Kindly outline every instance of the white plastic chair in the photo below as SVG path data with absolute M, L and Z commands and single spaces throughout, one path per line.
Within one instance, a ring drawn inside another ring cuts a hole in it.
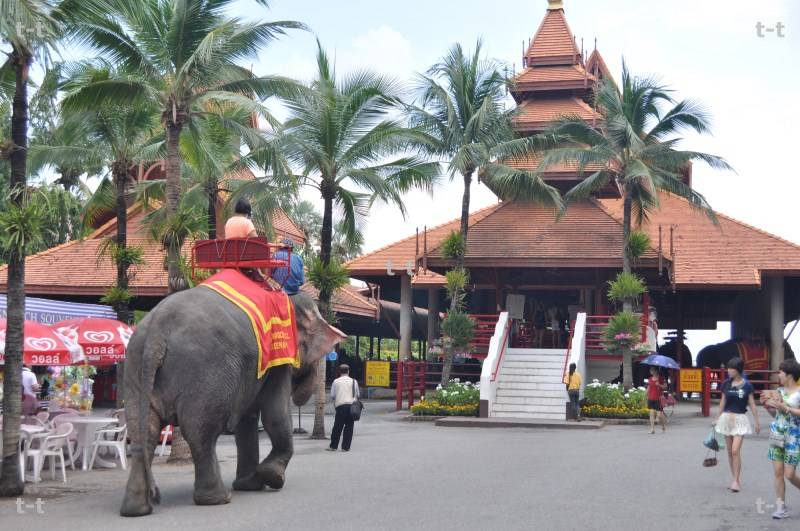
M 93 449 L 91 458 L 89 464 L 89 469 L 92 469 L 99 449 L 101 447 L 115 449 L 120 459 L 120 463 L 123 470 L 127 470 L 126 454 L 127 434 L 127 426 L 125 425 L 119 427 L 102 429 L 95 432 L 95 439 L 93 443 Z
M 30 443 L 28 443 L 25 453 L 25 458 L 31 458 L 33 462 L 34 483 L 38 483 L 41 479 L 41 471 L 43 467 L 45 459 L 50 458 L 50 463 L 51 479 L 55 479 L 55 474 L 56 458 L 60 459 L 63 483 L 66 483 L 65 461 L 63 450 L 69 435 L 73 432 L 73 427 L 71 423 L 65 423 L 56 428 L 53 432 L 42 439 L 39 448 L 30 448 Z
M 159 456 L 163 457 L 166 451 L 166 446 L 169 438 L 172 434 L 173 430 L 173 425 L 167 425 L 162 431 L 162 440 L 159 451 Z
M 74 429 L 68 436 L 65 444 L 70 462 L 70 466 L 72 470 L 75 470 L 74 462 L 75 458 L 74 454 L 77 449 L 78 443 L 78 433 Z M 56 429 L 60 426 L 70 422 L 71 417 L 78 416 L 73 414 L 63 414 L 55 417 L 51 421 L 54 429 Z

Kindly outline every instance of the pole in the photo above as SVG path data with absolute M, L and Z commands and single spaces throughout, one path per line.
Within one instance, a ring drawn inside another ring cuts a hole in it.
M 704 417 L 710 417 L 710 367 L 703 367 L 702 384 L 702 391 L 701 412 Z

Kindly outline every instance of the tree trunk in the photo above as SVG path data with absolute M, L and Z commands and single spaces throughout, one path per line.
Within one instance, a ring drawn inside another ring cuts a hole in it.
M 323 219 L 320 244 L 320 258 L 323 264 L 327 266 L 330 262 L 332 243 L 332 223 L 333 191 L 332 186 L 323 176 L 322 193 L 324 205 Z M 326 360 L 324 356 L 319 362 L 317 374 L 318 379 L 317 384 L 315 403 L 315 412 L 313 428 L 310 439 L 322 439 L 326 438 L 324 419 L 326 399 Z M 321 289 L 318 285 L 319 293 L 319 306 L 321 315 L 328 320 L 331 294 L 327 289 Z
M 441 382 L 440 382 L 442 386 L 446 386 L 449 382 L 452 370 L 453 360 L 454 355 L 452 347 L 448 347 L 443 349 L 444 356 L 444 360 L 442 369 Z
M 24 484 L 20 479 L 19 456 L 19 439 L 22 389 L 22 368 L 25 296 L 25 260 L 24 249 L 11 249 L 8 263 L 7 322 L 5 352 L 3 412 L 4 410 L 2 464 L 0 464 L 0 497 L 19 497 L 24 491 Z M 11 132 L 13 145 L 10 157 L 10 189 L 12 193 L 11 201 L 19 205 L 23 203 L 26 180 L 28 108 L 27 84 L 31 57 L 14 50 L 10 58 L 15 70 L 15 91 L 13 101 Z
M 462 199 L 462 204 L 460 226 L 460 234 L 462 238 L 465 252 L 466 254 L 466 246 L 468 230 L 470 200 L 471 184 L 473 170 L 470 170 L 464 174 L 463 173 L 464 189 Z M 462 254 L 457 261 L 457 267 L 464 267 L 464 257 Z
M 207 215 L 208 233 L 209 239 L 217 239 L 217 230 L 216 223 L 217 217 L 216 208 L 216 204 L 218 196 L 217 184 L 215 180 L 208 183 L 206 188 L 207 198 Z
M 180 199 L 181 185 L 181 156 L 179 150 L 179 140 L 183 124 L 179 122 L 170 121 L 165 124 L 167 140 L 166 181 L 166 198 L 167 216 L 173 216 L 177 212 Z M 170 293 L 182 290 L 185 286 L 179 266 L 180 250 L 176 245 L 168 245 L 168 289 Z
M 631 231 L 632 198 L 630 189 L 627 187 L 623 187 L 624 194 L 623 213 L 623 273 L 631 273 L 631 258 L 629 254 L 629 243 Z M 628 349 L 623 349 L 623 389 L 628 390 L 633 386 L 632 365 L 632 352 Z M 627 312 L 631 312 L 633 308 L 631 301 L 625 300 L 623 303 L 623 311 Z
M 116 238 L 116 244 L 119 250 L 124 252 L 127 247 L 127 204 L 125 198 L 126 187 L 130 169 L 130 162 L 125 160 L 119 160 L 114 163 L 112 170 L 116 191 L 116 200 L 115 204 L 117 225 Z M 118 362 L 116 374 L 117 382 L 116 407 L 120 408 L 124 406 L 125 391 L 124 384 L 124 362 Z M 117 288 L 121 290 L 127 290 L 129 286 L 129 280 L 127 272 L 130 265 L 127 261 L 118 259 L 116 264 L 117 270 Z M 128 301 L 122 300 L 117 303 L 116 311 L 119 320 L 131 325 L 133 321 Z
M 623 349 L 623 387 L 626 391 L 630 390 L 633 386 L 632 373 L 632 350 L 625 348 L 627 349 Z

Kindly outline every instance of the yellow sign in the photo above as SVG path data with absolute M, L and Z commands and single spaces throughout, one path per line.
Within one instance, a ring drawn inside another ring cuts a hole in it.
M 366 361 L 366 386 L 371 387 L 390 387 L 390 361 Z
M 702 392 L 702 369 L 680 369 L 679 392 Z

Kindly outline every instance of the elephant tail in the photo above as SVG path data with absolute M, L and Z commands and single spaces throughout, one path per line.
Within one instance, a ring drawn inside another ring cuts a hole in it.
M 133 426 L 132 437 L 139 440 L 132 440 L 131 453 L 141 453 L 140 463 L 145 469 L 141 470 L 145 483 L 145 490 L 148 502 L 160 504 L 160 493 L 152 475 L 151 462 L 157 440 L 150 440 L 151 430 L 153 426 L 151 406 L 156 374 L 166 355 L 167 343 L 167 332 L 160 324 L 151 320 L 147 331 L 144 337 L 144 343 L 141 356 L 138 360 L 138 367 L 131 376 L 136 379 L 137 402 L 131 405 L 136 408 L 137 414 L 138 426 Z M 162 421 L 158 420 L 154 426 L 160 429 Z

